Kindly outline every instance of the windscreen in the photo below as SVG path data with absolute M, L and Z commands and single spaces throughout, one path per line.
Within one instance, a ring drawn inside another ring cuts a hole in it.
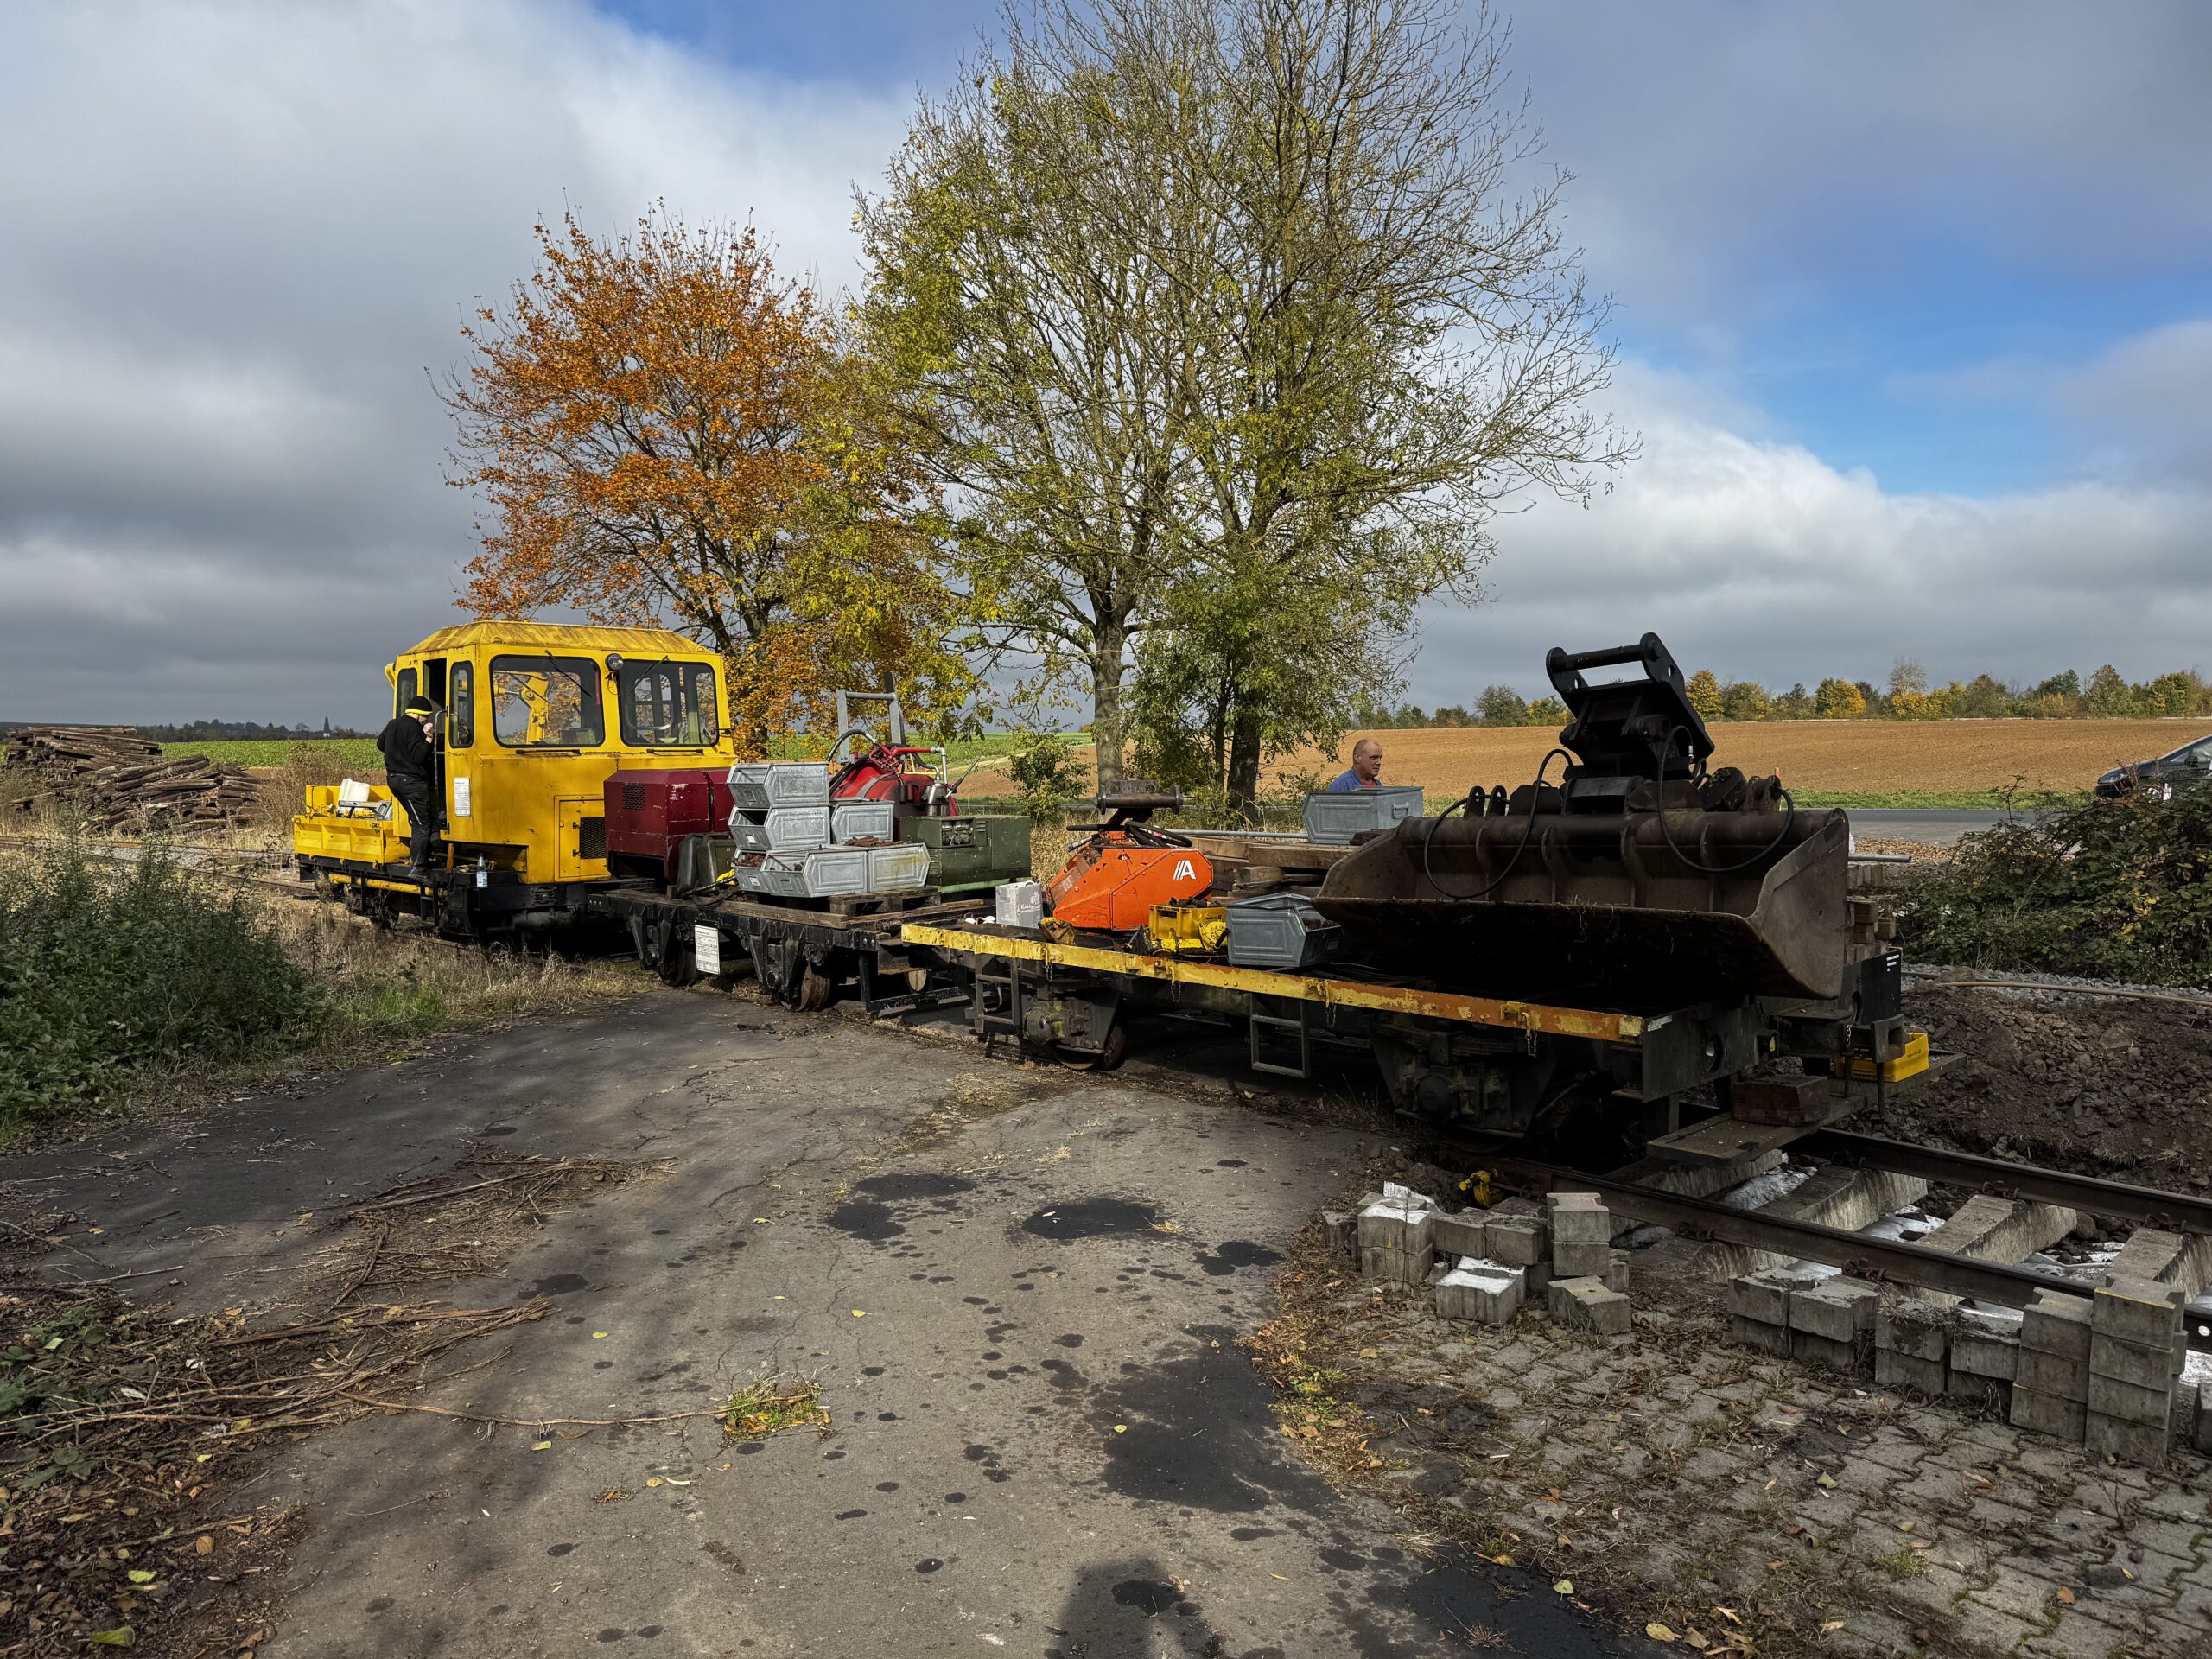
M 718 710 L 715 673 L 710 664 L 680 662 L 626 662 L 618 673 L 620 734 L 626 745 L 648 747 L 696 747 L 710 746 L 719 740 Z
M 501 746 L 516 748 L 577 748 L 596 747 L 604 741 L 605 731 L 597 663 L 580 657 L 494 657 L 489 671 L 495 737 Z

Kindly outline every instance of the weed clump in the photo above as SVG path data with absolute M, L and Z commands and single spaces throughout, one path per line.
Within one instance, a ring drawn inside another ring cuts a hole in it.
M 135 1074 L 188 1061 L 228 1062 L 296 1044 L 319 1031 L 328 1017 L 328 1002 L 243 899 L 197 883 L 162 844 L 150 844 L 127 867 L 97 860 L 73 839 L 0 866 L 0 1131 L 105 1098 Z
M 1897 903 L 1898 937 L 1909 957 L 1923 961 L 2202 988 L 2212 987 L 2212 783 L 2194 782 L 2173 789 L 2140 789 L 2120 798 L 2068 808 L 2050 807 L 2033 817 L 1963 837 L 1953 861 L 1905 887 Z

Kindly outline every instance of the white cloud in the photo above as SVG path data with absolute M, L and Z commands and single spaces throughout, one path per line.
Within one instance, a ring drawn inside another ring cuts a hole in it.
M 1548 500 L 1497 525 L 1500 551 L 1485 580 L 1491 602 L 1473 607 L 1433 606 L 1410 688 L 1417 702 L 1469 703 L 1484 684 L 1503 682 L 1535 695 L 1545 650 L 1623 644 L 1655 629 L 1686 665 L 1782 686 L 1834 674 L 1880 680 L 1897 657 L 1917 658 L 1938 681 L 1986 671 L 2019 681 L 2110 660 L 2136 678 L 2177 667 L 2212 667 L 2212 487 L 2186 479 L 2143 485 L 2091 480 L 1986 498 L 1885 492 L 1871 474 L 1839 472 L 1802 447 L 1751 438 L 1681 405 L 1671 381 L 1626 365 L 1621 380 L 1623 416 L 1644 432 L 1644 455 L 1586 512 Z
M 851 188 L 876 180 L 909 112 L 905 99 L 803 89 L 717 68 L 571 3 L 498 0 L 473 5 L 17 7 L 0 10 L 0 63 L 11 66 L 0 109 L 0 212 L 10 253 L 0 264 L 0 718 L 372 718 L 382 695 L 377 664 L 452 617 L 454 572 L 474 551 L 470 504 L 441 478 L 449 427 L 429 380 L 462 359 L 458 323 L 480 296 L 499 296 L 532 262 L 531 222 L 575 203 L 594 230 L 618 233 L 658 198 L 692 223 L 751 219 L 772 237 L 782 266 L 843 287 L 855 270 Z

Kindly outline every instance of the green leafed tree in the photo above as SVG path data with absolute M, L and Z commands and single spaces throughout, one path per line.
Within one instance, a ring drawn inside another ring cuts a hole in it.
M 1820 682 L 1815 696 L 1815 711 L 1817 717 L 1824 719 L 1855 719 L 1863 717 L 1866 712 L 1866 700 L 1859 687 L 1850 682 L 1831 677 Z
M 1632 445 L 1589 406 L 1611 374 L 1603 317 L 1560 230 L 1562 175 L 1535 170 L 1534 131 L 1505 66 L 1503 30 L 1442 0 L 1043 0 L 942 99 L 924 101 L 883 195 L 861 209 L 873 275 L 861 310 L 879 353 L 905 376 L 901 404 L 964 510 L 957 540 L 1017 646 L 1089 684 L 1103 780 L 1120 772 L 1133 668 L 1145 722 L 1171 721 L 1199 744 L 1234 801 L 1250 802 L 1265 756 L 1305 738 L 1334 738 L 1344 715 L 1394 678 L 1416 605 L 1439 591 L 1471 596 L 1497 504 L 1530 486 L 1580 498 Z
M 1722 718 L 1725 709 L 1724 691 L 1718 677 L 1710 670 L 1699 670 L 1689 677 L 1686 687 L 1686 697 L 1692 709 L 1704 721 L 1710 721 Z
M 1722 710 L 1724 717 L 1732 721 L 1766 721 L 1772 714 L 1772 699 L 1764 686 L 1757 682 L 1740 681 L 1728 683 L 1722 689 Z
M 1478 711 L 1482 723 L 1490 726 L 1519 726 L 1528 723 L 1529 705 L 1512 687 L 1499 684 L 1484 688 L 1478 699 Z

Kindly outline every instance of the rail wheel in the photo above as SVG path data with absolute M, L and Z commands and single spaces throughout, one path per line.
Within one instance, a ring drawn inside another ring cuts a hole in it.
M 1095 1052 L 1077 1051 L 1062 1045 L 1055 1045 L 1055 1052 L 1062 1064 L 1073 1069 L 1109 1071 L 1117 1069 L 1126 1060 L 1128 1051 L 1127 1027 L 1117 1019 L 1110 1027 L 1103 1049 Z
M 835 994 L 836 982 L 828 975 L 810 963 L 805 963 L 790 1006 L 801 1012 L 818 1012 L 828 1007 Z

